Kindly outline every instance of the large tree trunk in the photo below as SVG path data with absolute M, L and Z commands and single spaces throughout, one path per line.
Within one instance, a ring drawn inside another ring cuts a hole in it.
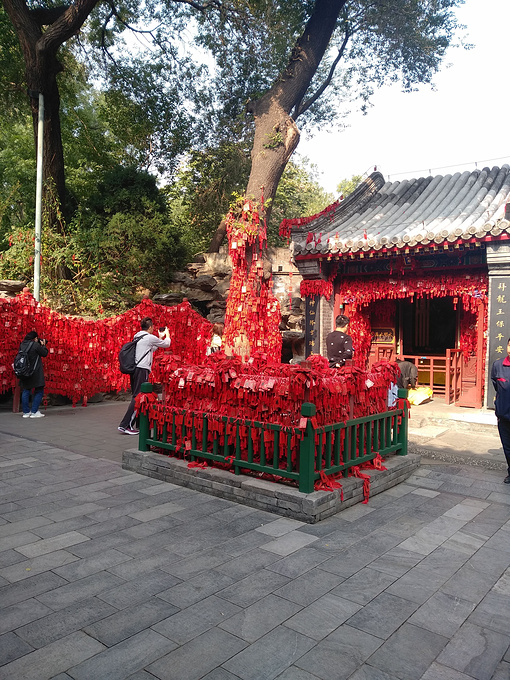
M 267 221 L 270 215 L 272 203 L 281 177 L 287 163 L 298 144 L 300 135 L 297 126 L 290 113 L 299 109 L 308 88 L 327 49 L 336 25 L 337 19 L 347 0 L 316 0 L 314 11 L 309 20 L 302 35 L 293 50 L 286 68 L 268 92 L 259 99 L 248 104 L 247 111 L 253 114 L 255 122 L 255 134 L 252 152 L 252 166 L 245 197 L 260 202 L 264 197 L 264 204 L 270 199 L 264 212 Z M 223 221 L 212 240 L 209 252 L 218 252 L 225 233 L 225 226 Z
M 339 14 L 346 0 L 316 0 L 314 11 L 289 60 L 287 67 L 269 91 L 261 98 L 247 107 L 255 119 L 255 136 L 252 151 L 252 166 L 244 201 L 231 210 L 226 218 L 229 238 L 229 251 L 233 268 L 226 310 L 224 340 L 234 353 L 246 357 L 261 352 L 268 360 L 279 361 L 281 353 L 280 315 L 279 304 L 272 292 L 271 269 L 265 262 L 265 223 L 268 218 L 279 181 L 289 159 L 299 142 L 299 131 L 290 113 L 293 109 L 299 112 L 301 103 L 331 39 Z
M 78 31 L 99 0 L 78 0 L 65 6 L 46 9 L 30 9 L 24 0 L 2 0 L 5 9 L 15 29 L 24 57 L 26 82 L 31 105 L 34 129 L 35 148 L 37 148 L 38 98 L 40 92 L 44 95 L 45 116 L 44 123 L 44 151 L 43 180 L 46 188 L 51 181 L 60 206 L 55 206 L 49 201 L 50 211 L 49 215 L 50 223 L 58 228 L 61 226 L 56 219 L 58 207 L 65 208 L 65 171 L 60 120 L 60 99 L 57 81 L 57 76 L 62 67 L 56 56 L 59 48 L 73 35 Z

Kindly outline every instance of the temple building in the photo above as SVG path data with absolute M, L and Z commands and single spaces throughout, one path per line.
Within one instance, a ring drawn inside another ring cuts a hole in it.
M 494 392 L 487 375 L 493 360 L 505 355 L 510 331 L 510 166 L 505 166 L 402 181 L 386 181 L 380 172 L 374 171 L 346 199 L 335 202 L 316 216 L 282 221 L 281 233 L 291 238 L 294 261 L 302 277 L 301 294 L 306 303 L 306 354 L 325 353 L 325 336 L 333 329 L 335 316 L 342 312 L 351 318 L 350 331 L 355 345 L 355 363 L 360 365 L 400 357 L 418 364 L 420 384 L 431 385 L 435 396 L 450 404 L 475 408 L 492 407 Z

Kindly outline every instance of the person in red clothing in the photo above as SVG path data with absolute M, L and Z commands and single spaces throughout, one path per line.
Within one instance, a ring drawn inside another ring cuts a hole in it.
M 507 343 L 507 357 L 494 361 L 491 371 L 491 379 L 496 392 L 495 403 L 495 412 L 498 422 L 498 429 L 508 468 L 508 474 L 504 481 L 505 484 L 510 484 L 510 337 Z

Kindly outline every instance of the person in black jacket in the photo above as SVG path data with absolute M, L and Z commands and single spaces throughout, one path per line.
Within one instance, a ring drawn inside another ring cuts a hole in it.
M 491 379 L 496 392 L 495 403 L 495 413 L 498 420 L 498 429 L 508 468 L 508 475 L 504 480 L 504 484 L 510 484 L 510 337 L 507 343 L 507 357 L 494 361 L 491 371 Z
M 30 376 L 20 379 L 22 391 L 21 402 L 22 400 L 23 418 L 40 418 L 45 416 L 38 410 L 43 397 L 45 382 L 42 358 L 47 356 L 48 352 L 46 345 L 46 340 L 39 338 L 36 330 L 28 332 L 20 345 L 20 349 L 26 350 L 28 348 L 29 361 L 31 366 L 35 366 L 35 370 Z M 30 411 L 30 396 L 33 389 L 34 393 L 32 403 L 32 408 Z
M 338 315 L 335 320 L 335 330 L 328 334 L 326 338 L 326 345 L 329 364 L 330 367 L 341 367 L 345 365 L 346 360 L 352 359 L 354 353 L 351 336 L 347 334 L 348 325 L 350 320 L 346 315 Z

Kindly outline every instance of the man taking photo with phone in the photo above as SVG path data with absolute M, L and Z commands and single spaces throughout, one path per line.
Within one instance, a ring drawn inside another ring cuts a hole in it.
M 136 426 L 135 401 L 136 397 L 140 392 L 142 383 L 147 382 L 152 368 L 153 356 L 155 350 L 159 348 L 169 348 L 171 342 L 168 327 L 160 328 L 157 336 L 153 334 L 153 322 L 151 318 L 147 317 L 141 321 L 141 331 L 135 334 L 134 339 L 140 338 L 137 343 L 136 347 L 135 362 L 135 369 L 130 375 L 130 382 L 132 394 L 132 398 L 127 410 L 118 428 L 119 432 L 130 435 L 136 435 L 140 432 Z

